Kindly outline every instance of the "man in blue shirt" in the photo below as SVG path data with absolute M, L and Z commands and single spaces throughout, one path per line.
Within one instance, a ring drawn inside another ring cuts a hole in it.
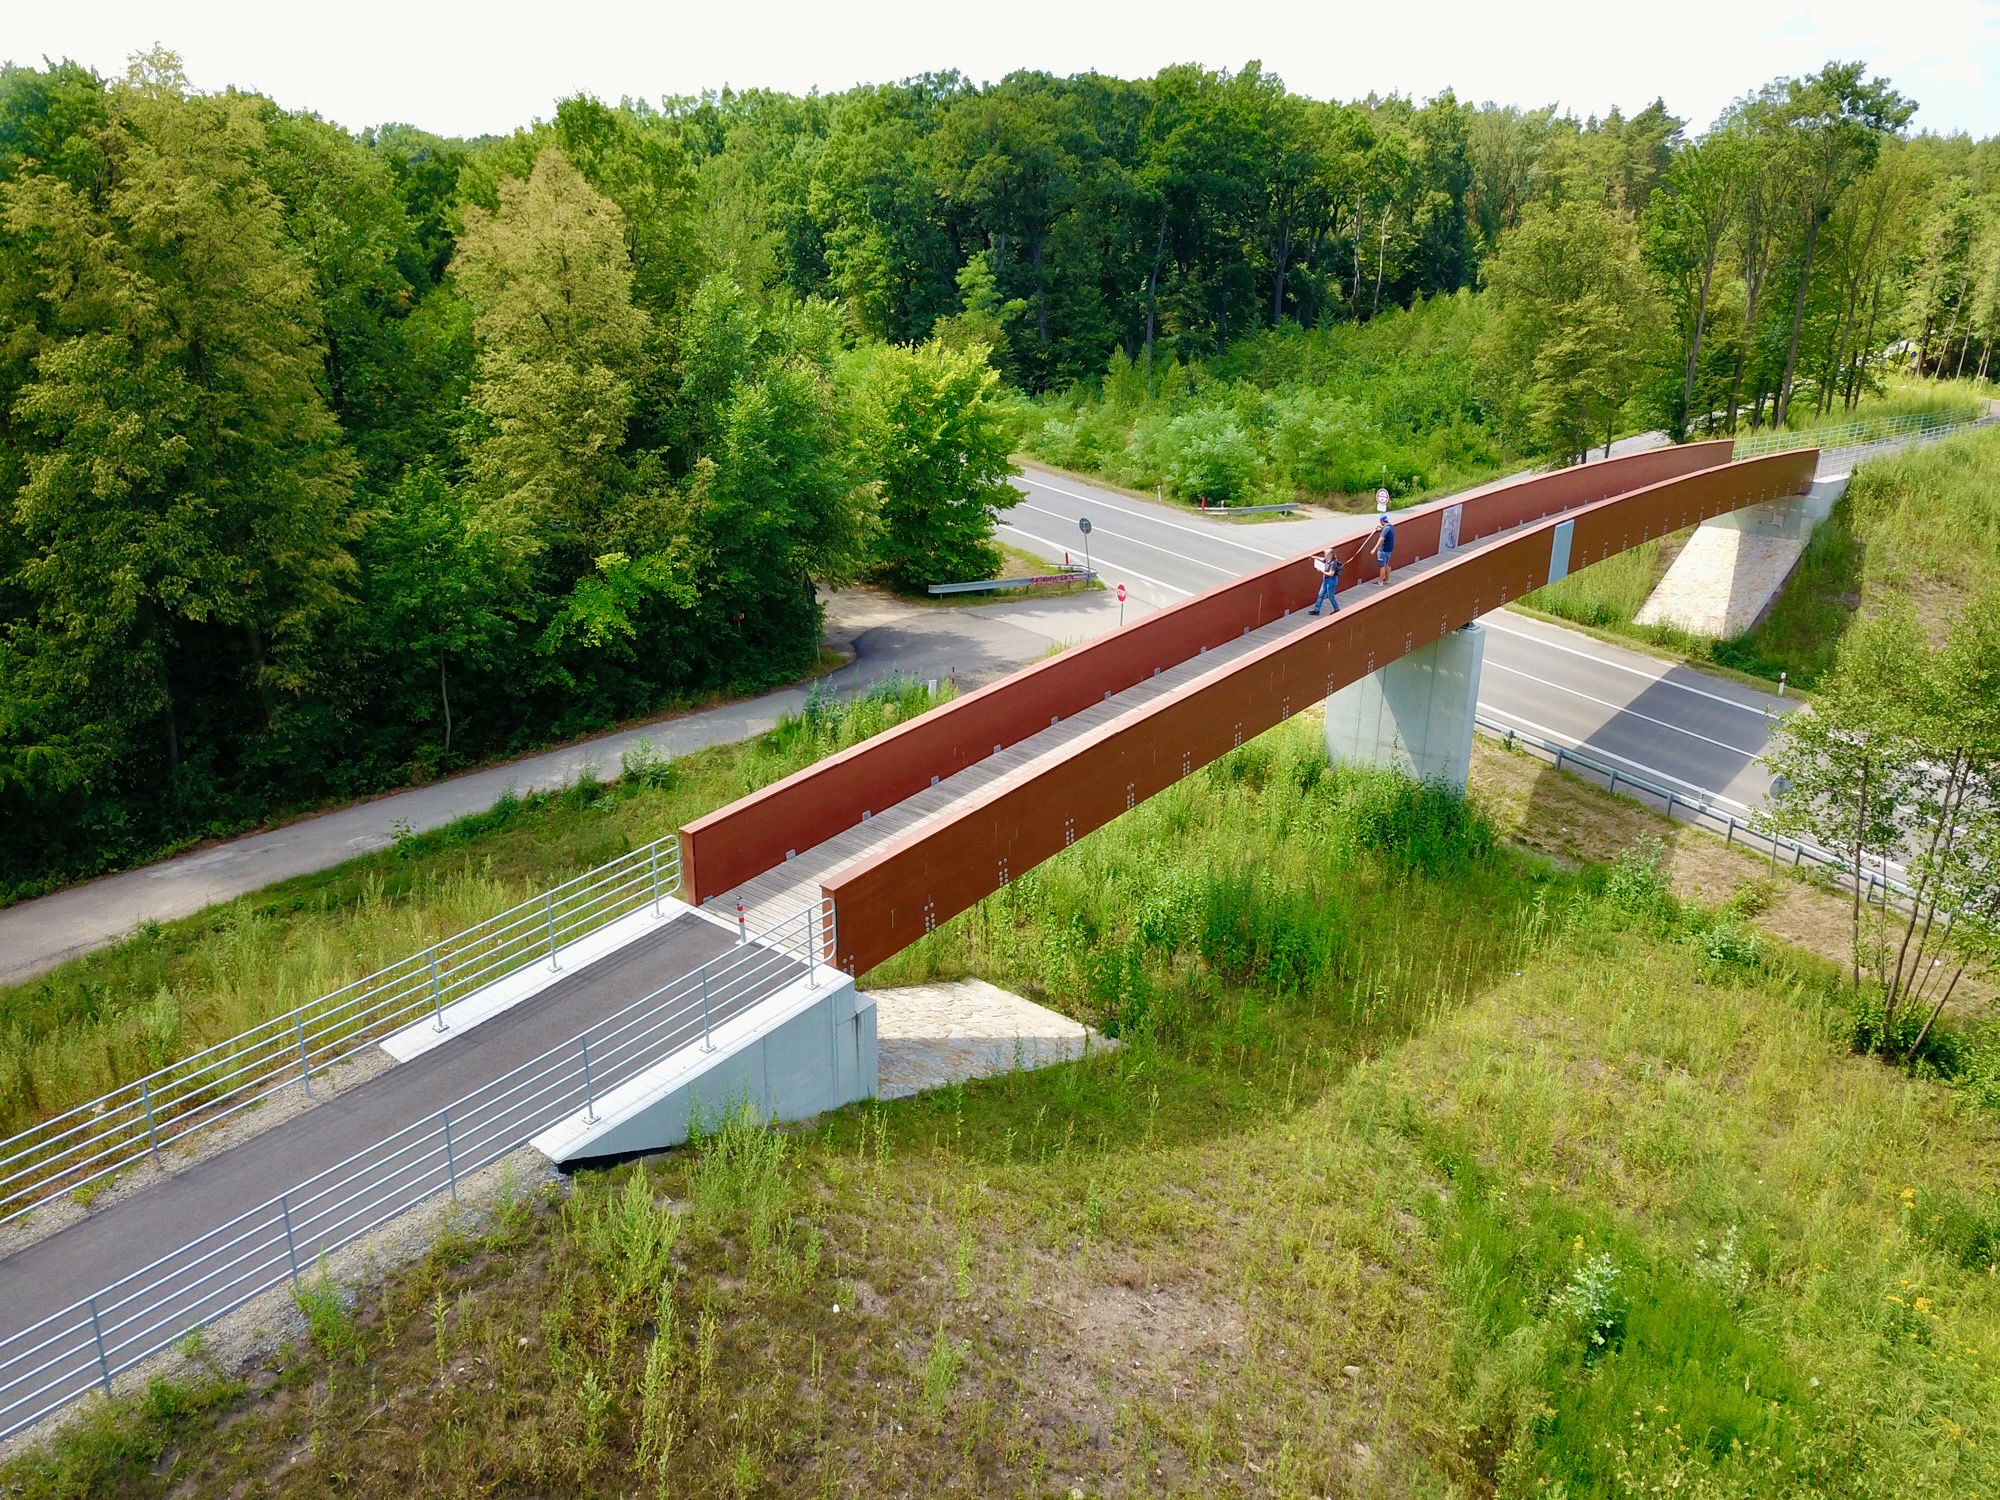
M 1381 515 L 1371 540 L 1375 542 L 1379 582 L 1386 587 L 1390 577 L 1391 561 L 1395 546 L 1395 528 L 1393 522 L 1385 510 Z

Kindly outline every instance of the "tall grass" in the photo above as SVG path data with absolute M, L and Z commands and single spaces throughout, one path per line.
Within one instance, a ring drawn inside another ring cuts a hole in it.
M 1521 602 L 1527 606 L 1583 625 L 1605 628 L 1629 626 L 1686 540 L 1684 536 L 1652 539 L 1568 575 L 1564 579 L 1523 596 Z
M 922 711 L 930 703 L 922 683 L 894 680 L 849 703 L 815 690 L 801 715 L 788 717 L 765 735 L 674 760 L 638 755 L 626 775 L 607 785 L 589 777 L 561 793 L 503 800 L 494 810 L 321 873 L 287 881 L 173 923 L 149 925 L 131 939 L 62 965 L 35 980 L 0 990 L 0 1134 L 10 1133 L 350 983 L 575 875 L 672 831 L 690 819 Z
M 2000 1225 L 1991 1119 L 1940 1086 L 1853 1055 L 1835 975 L 1753 939 L 1730 914 L 1678 906 L 1645 847 L 1610 869 L 1558 870 L 1495 847 L 1483 817 L 1443 793 L 1324 769 L 1310 724 L 1278 730 L 1076 845 L 883 969 L 877 980 L 976 972 L 1117 1028 L 1117 1050 L 772 1133 L 736 1114 L 687 1152 L 577 1182 L 570 1201 L 472 1228 L 362 1300 L 355 1322 L 367 1367 L 299 1346 L 276 1359 L 268 1395 L 218 1388 L 122 1408 L 0 1479 L 23 1495 L 296 1490 L 741 1494 L 1097 1493 L 1906 1496 L 1995 1493 Z

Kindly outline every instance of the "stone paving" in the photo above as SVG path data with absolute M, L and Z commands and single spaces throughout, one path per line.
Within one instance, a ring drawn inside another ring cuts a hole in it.
M 1803 538 L 1758 535 L 1728 526 L 1704 525 L 1697 528 L 1635 618 L 1638 624 L 1666 624 L 1709 638 L 1730 639 L 1750 629 L 1773 600 L 1797 564 L 1807 544 Z
M 876 1006 L 880 1098 L 904 1097 L 955 1082 L 1074 1060 L 1089 1050 L 1114 1047 L 1118 1044 L 1078 1022 L 980 979 L 870 992 Z

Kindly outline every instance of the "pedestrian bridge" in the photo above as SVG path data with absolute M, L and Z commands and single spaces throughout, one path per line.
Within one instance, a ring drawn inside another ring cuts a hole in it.
M 1272 726 L 1554 579 L 1656 536 L 1809 488 L 1818 454 L 1810 449 L 1733 463 L 1726 441 L 1667 448 L 1495 486 L 1399 514 L 1393 582 L 1350 580 L 1337 613 L 1311 616 L 1318 577 L 1302 553 L 977 690 L 686 826 L 677 841 L 642 848 L 333 994 L 0 1142 L 0 1226 L 19 1246 L 0 1258 L 0 1438 L 144 1364 L 193 1328 L 310 1272 L 314 1263 L 530 1143 L 560 1164 L 663 1148 L 684 1138 L 693 1113 L 742 1097 L 769 1114 L 795 1119 L 875 1093 L 874 1017 L 854 978 L 1070 844 Z
M 1664 448 L 1495 486 L 1399 513 L 1393 577 L 1387 588 L 1351 568 L 1337 613 L 1310 614 L 1320 578 L 1303 552 L 1009 676 L 686 825 L 680 850 L 691 899 L 760 921 L 816 904 L 824 915 L 829 959 L 857 976 L 1081 837 L 1277 723 L 1542 585 L 1652 538 L 1811 488 L 1818 452 L 1810 448 L 1733 463 L 1728 440 Z

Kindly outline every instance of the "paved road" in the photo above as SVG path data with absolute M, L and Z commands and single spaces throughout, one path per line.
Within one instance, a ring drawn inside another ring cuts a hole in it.
M 1769 781 L 1757 760 L 1767 741 L 1770 715 L 1787 712 L 1795 703 L 1505 610 L 1484 617 L 1489 628 L 1480 705 L 1491 715 L 1561 744 L 1587 746 L 1602 758 L 1681 787 L 1719 792 L 1751 806 L 1762 799 Z M 1066 476 L 1030 469 L 1015 482 L 1025 498 L 1001 523 L 1011 544 L 1055 560 L 1079 538 L 1078 517 L 1092 519 L 1091 560 L 1108 586 L 1125 581 L 1132 596 L 1148 605 L 1170 603 L 1277 559 L 1357 534 L 1373 524 L 1368 516 L 1327 516 L 1266 522 L 1206 520 L 1181 508 L 1140 500 Z

